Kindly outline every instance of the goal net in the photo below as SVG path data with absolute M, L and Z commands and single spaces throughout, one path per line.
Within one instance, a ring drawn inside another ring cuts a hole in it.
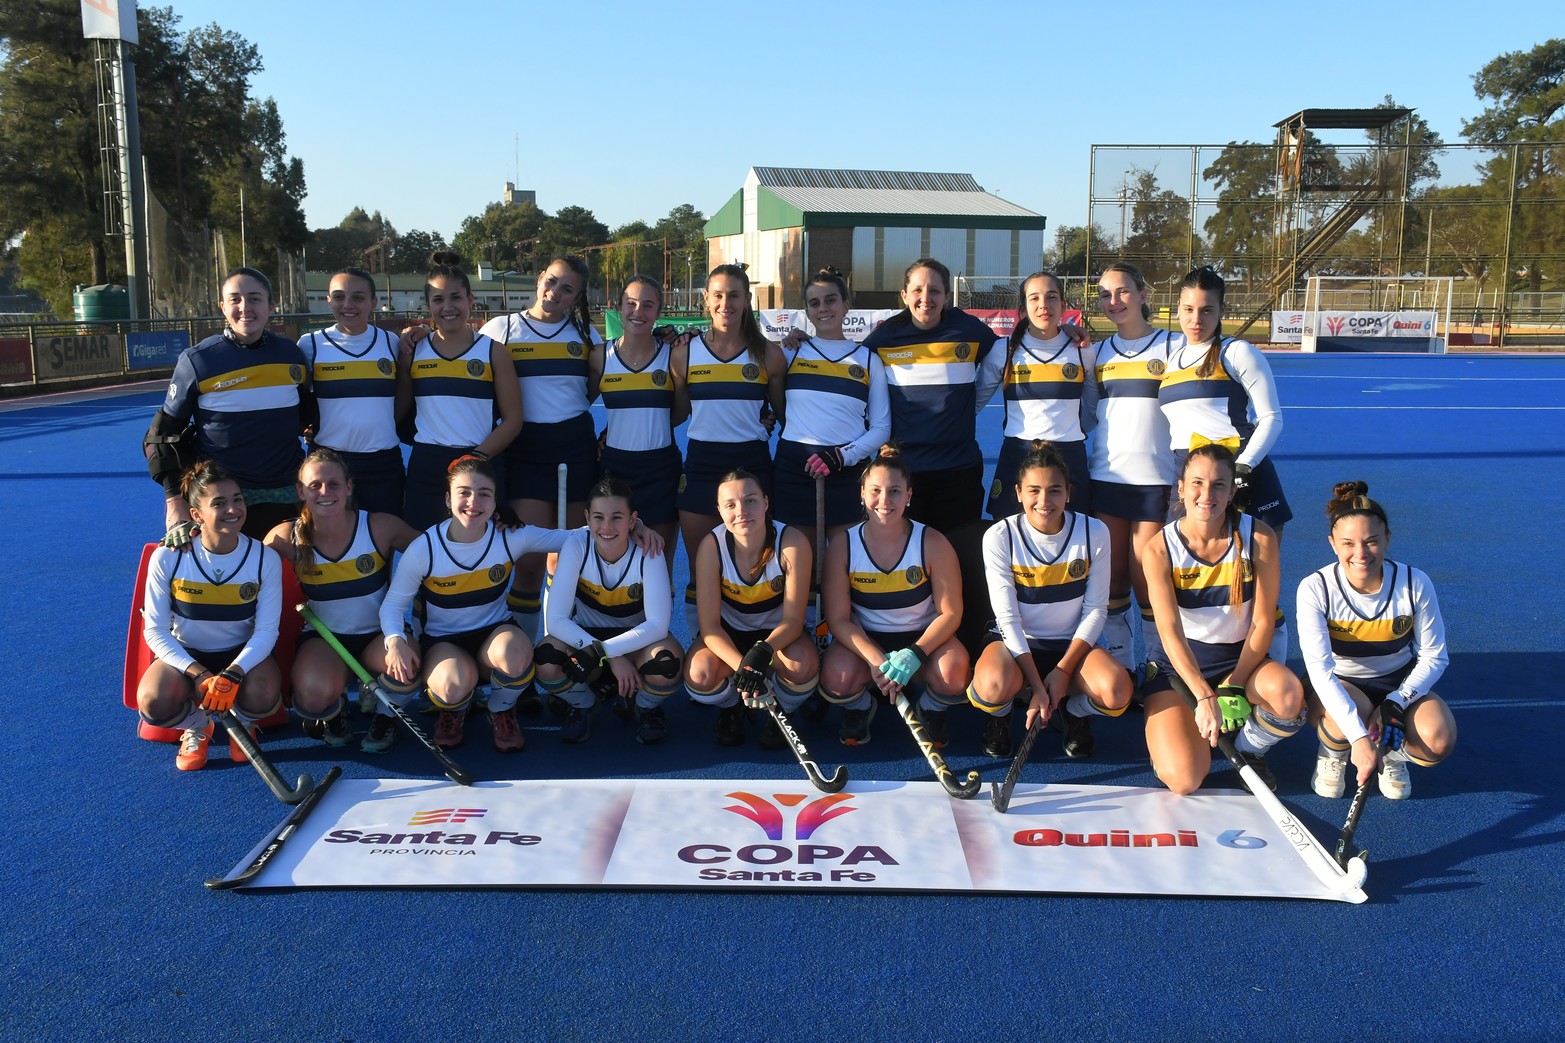
M 1302 314 L 1303 335 L 1301 347 L 1304 352 L 1444 352 L 1450 323 L 1450 313 L 1454 276 L 1311 276 L 1307 283 Z

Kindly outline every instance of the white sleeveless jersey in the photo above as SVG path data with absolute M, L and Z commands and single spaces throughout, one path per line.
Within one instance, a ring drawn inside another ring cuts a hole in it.
M 773 553 L 757 577 L 751 578 L 742 577 L 732 558 L 727 531 L 721 524 L 712 530 L 717 543 L 721 567 L 722 621 L 735 631 L 758 631 L 769 632 L 777 627 L 783 620 L 786 579 L 781 566 L 780 550 L 784 528 L 784 523 L 773 521 Z
M 843 445 L 861 438 L 868 428 L 871 351 L 851 341 L 810 339 L 803 342 L 789 359 L 785 383 L 785 437 L 792 441 L 815 445 Z
M 1081 401 L 1086 380 L 1095 379 L 1095 358 L 1091 352 L 1079 351 L 1068 336 L 1061 334 L 1046 341 L 1037 339 L 1030 332 L 1024 334 L 1022 342 L 1010 351 L 1001 386 L 1005 415 L 1003 433 L 1006 437 L 1025 439 L 1043 439 L 1053 442 L 1078 442 L 1085 438 L 1081 417 Z M 1005 360 L 1005 353 L 998 349 L 990 356 Z
M 587 396 L 590 351 L 593 345 L 603 343 L 596 330 L 589 328 L 590 339 L 584 342 L 581 332 L 569 317 L 555 324 L 543 323 L 524 312 L 493 318 L 481 328 L 481 332 L 506 345 L 513 361 L 515 377 L 520 381 L 524 423 L 555 423 L 571 419 L 587 411 L 589 404 Z
M 367 453 L 398 447 L 395 418 L 397 338 L 386 331 L 371 325 L 361 334 L 347 335 L 334 328 L 312 333 L 300 339 L 299 345 L 309 363 L 313 390 L 320 411 L 315 444 L 346 452 Z
M 690 415 L 687 431 L 688 438 L 702 441 L 732 443 L 769 440 L 768 433 L 760 420 L 760 412 L 767 399 L 768 375 L 764 366 L 751 361 L 748 352 L 742 349 L 733 359 L 725 361 L 716 357 L 707 345 L 704 337 L 698 336 L 689 341 L 686 384 L 690 405 Z
M 466 448 L 479 445 L 495 427 L 494 376 L 491 365 L 492 340 L 480 333 L 466 352 L 452 360 L 443 359 L 435 350 L 431 338 L 427 337 L 416 345 L 411 366 L 412 385 L 416 409 L 416 441 L 429 444 Z
M 376 549 L 371 529 L 369 511 L 357 511 L 353 536 L 344 552 L 334 559 L 312 547 L 310 566 L 294 568 L 302 590 L 311 608 L 331 632 L 338 635 L 372 634 L 379 630 L 379 612 L 390 578 L 390 562 Z
M 1227 542 L 1223 557 L 1215 562 L 1206 562 L 1194 556 L 1178 529 L 1178 521 L 1168 523 L 1162 531 L 1170 558 L 1172 577 L 1183 630 L 1187 640 L 1209 644 L 1232 644 L 1244 641 L 1250 632 L 1253 614 L 1255 588 L 1253 558 L 1253 518 L 1240 516 L 1237 546 L 1232 538 Z M 1236 569 L 1242 574 L 1242 605 L 1236 609 L 1232 606 L 1231 583 Z
M 889 569 L 881 569 L 870 555 L 863 539 L 863 522 L 849 530 L 849 578 L 850 600 L 855 621 L 864 629 L 884 633 L 922 632 L 938 615 L 931 583 L 924 560 L 925 525 L 915 521 L 900 557 Z
M 427 530 L 411 544 L 396 564 L 391 588 L 381 606 L 380 625 L 383 635 L 402 635 L 404 616 L 416 593 L 423 603 L 423 629 L 426 636 L 439 637 L 492 626 L 510 619 L 506 599 L 516 559 L 525 553 L 557 551 L 567 535 L 564 531 L 533 526 L 501 531 L 490 522 L 484 535 L 476 543 L 451 542 L 446 533 L 451 521 L 445 520 Z
M 1159 402 L 1159 387 L 1167 368 L 1170 349 L 1183 343 L 1183 335 L 1156 329 L 1147 337 L 1127 342 L 1114 335 L 1097 345 L 1096 378 L 1098 382 L 1097 421 L 1090 444 L 1090 473 L 1094 480 L 1130 485 L 1171 485 L 1175 478 L 1168 423 Z
M 640 369 L 632 369 L 619 355 L 619 341 L 608 343 L 605 352 L 604 370 L 600 383 L 600 392 L 606 411 L 606 447 L 629 451 L 643 451 L 664 448 L 673 442 L 671 416 L 675 397 L 670 362 L 670 345 L 659 345 L 652 359 Z

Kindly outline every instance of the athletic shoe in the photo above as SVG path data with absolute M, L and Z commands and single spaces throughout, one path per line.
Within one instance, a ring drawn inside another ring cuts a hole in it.
M 669 731 L 664 710 L 660 707 L 638 710 L 636 739 L 640 744 L 651 745 L 660 744 L 668 739 Z
M 988 715 L 983 735 L 983 752 L 988 756 L 998 758 L 1006 758 L 1012 755 L 1011 723 L 1009 714 L 1002 716 Z
M 1069 759 L 1087 759 L 1092 757 L 1095 751 L 1095 740 L 1092 732 L 1090 716 L 1079 717 L 1071 713 L 1063 702 L 1057 708 L 1050 721 L 1063 732 L 1063 751 Z
M 861 710 L 847 710 L 839 729 L 839 740 L 843 745 L 852 746 L 868 745 L 870 738 L 870 725 L 876 714 L 878 707 L 877 702 L 872 699 L 867 709 Z
M 591 736 L 592 710 L 572 707 L 569 711 L 559 733 L 560 740 L 569 744 L 578 744 L 587 741 Z
M 325 736 L 325 722 L 317 718 L 303 718 L 301 727 L 306 736 L 315 740 L 323 740 Z
M 1244 751 L 1236 751 L 1242 763 L 1251 767 L 1260 778 L 1263 784 L 1272 792 L 1276 792 L 1276 779 L 1268 765 L 1264 754 L 1249 753 Z M 1253 792 L 1241 773 L 1241 783 L 1247 791 Z M 1234 765 L 1236 771 L 1239 765 Z
M 757 742 L 761 749 L 768 750 L 779 750 L 785 748 L 787 744 L 776 718 L 766 711 L 763 717 L 760 731 Z
M 375 688 L 371 685 L 361 683 L 359 688 L 358 705 L 360 713 L 368 715 L 375 711 L 377 702 Z
M 530 685 L 519 694 L 514 707 L 515 714 L 531 717 L 538 716 L 542 712 L 544 704 L 538 693 L 535 685 Z
M 621 721 L 630 722 L 638 720 L 638 709 L 633 700 L 620 697 L 616 694 L 609 699 L 613 712 Z
M 209 720 L 203 729 L 189 729 L 182 732 L 179 748 L 176 757 L 176 769 L 183 771 L 201 770 L 207 764 L 209 753 L 209 742 L 214 730 L 214 724 Z
M 322 738 L 326 746 L 330 748 L 340 748 L 349 745 L 353 739 L 348 727 L 345 708 L 334 717 L 323 722 L 323 729 Z
M 547 698 L 547 707 L 551 715 L 557 718 L 564 719 L 570 713 L 571 707 L 566 701 L 557 695 L 551 694 Z
M 731 747 L 742 745 L 745 739 L 744 708 L 739 702 L 731 706 L 719 708 L 715 728 L 716 741 L 720 746 Z
M 493 746 L 500 753 L 513 753 L 521 751 L 525 744 L 525 738 L 517 720 L 514 709 L 489 712 L 493 733 Z
M 949 743 L 949 733 L 946 711 L 937 711 L 919 710 L 918 714 L 924 726 L 929 741 L 936 750 L 944 748 Z
M 464 740 L 466 708 L 458 710 L 446 710 L 440 712 L 434 732 L 433 741 L 436 745 L 444 749 L 453 749 L 461 746 Z
M 1408 799 L 1411 795 L 1411 781 L 1408 762 L 1404 755 L 1397 751 L 1391 751 L 1386 754 L 1378 774 L 1378 784 L 1382 795 L 1389 799 L 1396 800 Z
M 242 746 L 230 736 L 229 748 L 231 761 L 240 764 L 249 763 L 249 759 Z M 252 741 L 259 745 L 260 727 L 254 724 L 243 725 Z
M 1328 798 L 1340 798 L 1346 795 L 1346 768 L 1349 762 L 1348 751 L 1336 752 L 1321 744 L 1311 782 L 1314 792 L 1320 796 Z
M 361 751 L 368 753 L 383 753 L 393 746 L 396 736 L 396 718 L 392 715 L 377 713 L 372 719 L 367 733 L 360 744 Z

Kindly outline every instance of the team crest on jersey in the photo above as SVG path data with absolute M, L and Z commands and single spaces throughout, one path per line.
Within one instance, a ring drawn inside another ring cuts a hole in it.
M 1149 373 L 1153 376 L 1161 377 L 1165 372 L 1166 367 L 1163 361 L 1154 359 L 1148 362 L 1147 367 Z
M 920 566 L 910 566 L 905 573 L 905 579 L 909 586 L 916 586 L 923 582 L 924 576 L 924 572 Z
M 567 353 L 573 358 L 578 358 L 582 357 L 583 351 L 583 347 L 580 342 L 572 341 L 566 345 Z
M 639 601 L 643 599 L 643 587 L 641 583 L 637 582 L 630 585 L 627 589 L 627 596 L 633 601 Z
M 995 478 L 992 483 L 991 490 L 991 498 L 999 498 L 1003 492 L 1003 483 L 999 478 Z
M 466 368 L 469 376 L 476 378 L 481 377 L 484 373 L 484 364 L 481 360 L 473 359 L 468 361 Z
M 362 575 L 367 575 L 373 572 L 375 568 L 375 564 L 374 557 L 369 554 L 361 554 L 355 558 L 355 569 Z
M 252 582 L 248 582 L 241 585 L 239 593 L 241 601 L 248 602 L 255 600 L 259 589 L 258 584 Z
M 668 378 L 667 373 L 663 371 L 656 371 L 651 374 L 651 380 L 654 386 L 660 388 L 666 385 Z
M 961 343 L 956 346 L 955 351 L 956 358 L 960 361 L 966 361 L 970 356 L 972 352 L 971 346 L 966 343 Z
M 866 377 L 866 372 L 864 368 L 856 364 L 851 364 L 848 370 L 849 377 L 855 380 L 862 380 Z
M 1412 617 L 1408 615 L 1399 615 L 1394 618 L 1392 626 L 1393 634 L 1399 637 L 1405 635 L 1410 631 L 1412 624 Z
M 741 374 L 744 380 L 749 381 L 754 381 L 759 377 L 760 371 L 759 367 L 753 363 L 747 363 L 742 367 Z
M 687 475 L 681 474 L 676 491 L 683 493 L 687 487 Z
M 292 383 L 297 385 L 303 383 L 304 376 L 303 367 L 297 364 L 291 364 L 289 367 L 289 377 Z
M 1072 559 L 1069 563 L 1067 569 L 1068 576 L 1072 579 L 1080 579 L 1087 573 L 1087 563 L 1082 559 Z
M 775 593 L 783 593 L 785 586 L 785 578 L 782 576 L 776 576 L 770 582 L 770 588 Z
M 1242 574 L 1243 580 L 1247 582 L 1252 580 L 1254 575 L 1253 566 L 1251 559 L 1246 558 L 1242 560 Z
M 394 376 L 394 364 L 388 359 L 383 358 L 378 360 L 376 364 L 378 372 L 385 376 Z
M 503 564 L 494 564 L 488 571 L 488 578 L 493 583 L 497 583 L 504 579 L 507 570 Z
M 1062 374 L 1065 379 L 1073 381 L 1079 378 L 1081 372 L 1080 367 L 1074 363 L 1066 363 L 1062 368 Z

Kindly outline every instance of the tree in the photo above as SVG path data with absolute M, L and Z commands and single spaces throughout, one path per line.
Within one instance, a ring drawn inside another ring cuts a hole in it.
M 1166 281 L 1187 272 L 1192 260 L 1192 231 L 1189 199 L 1159 186 L 1155 171 L 1131 168 L 1132 179 L 1127 187 L 1127 200 L 1131 206 L 1127 233 L 1123 248 L 1124 258 L 1139 267 L 1149 283 Z
M 499 270 L 509 269 L 531 273 L 537 266 L 536 258 L 541 251 L 537 242 L 548 217 L 534 203 L 525 202 L 508 206 L 498 201 L 488 205 L 482 214 L 467 217 L 452 240 L 452 246 L 474 270 L 481 261 Z
M 1089 236 L 1092 268 L 1098 270 L 1117 259 L 1115 248 L 1102 228 L 1096 224 L 1089 226 L 1061 226 L 1056 229 L 1053 247 L 1045 252 L 1045 263 L 1050 270 L 1063 277 L 1085 277 L 1092 274 L 1088 269 Z
M 540 242 L 539 257 L 550 258 L 579 251 L 584 247 L 600 245 L 609 242 L 609 230 L 586 208 L 572 205 L 563 208 L 545 222 L 538 235 Z
M 1250 143 L 1231 142 L 1203 172 L 1201 177 L 1218 187 L 1216 210 L 1202 225 L 1209 239 L 1211 259 L 1222 269 L 1242 276 L 1253 285 L 1255 278 L 1265 276 L 1271 266 L 1275 235 L 1276 151 L 1274 147 Z

